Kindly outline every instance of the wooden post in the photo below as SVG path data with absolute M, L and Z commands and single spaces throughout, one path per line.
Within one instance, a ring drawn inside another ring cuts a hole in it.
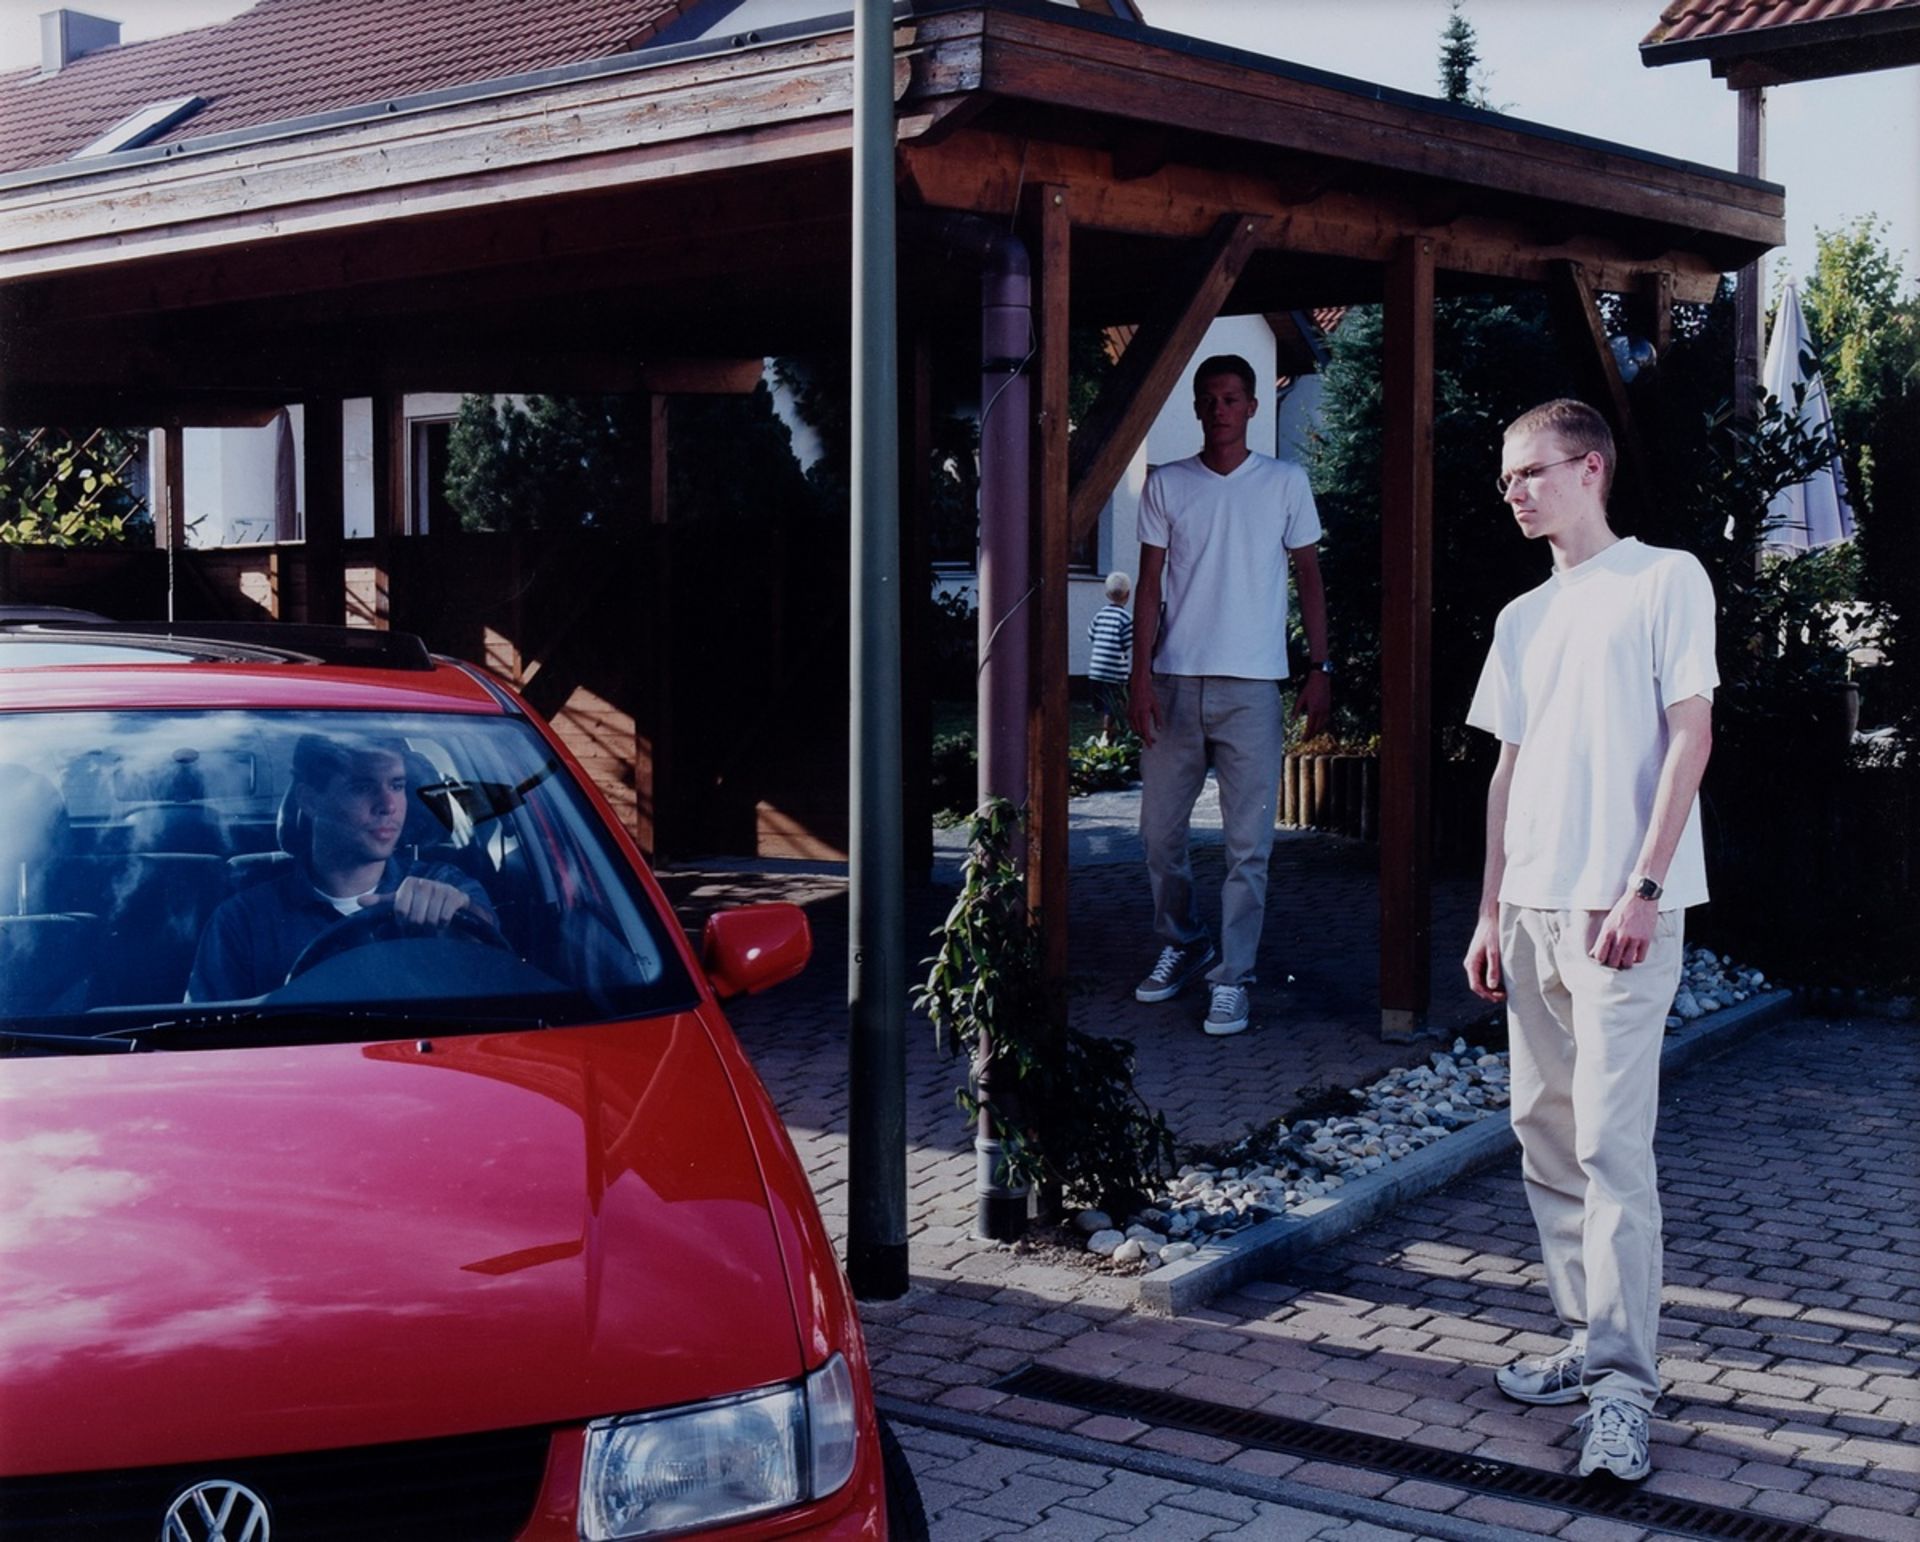
M 1029 206 L 1037 293 L 1033 309 L 1038 346 L 1038 388 L 1030 466 L 1038 611 L 1036 645 L 1030 656 L 1036 677 L 1032 694 L 1034 709 L 1029 736 L 1031 806 L 1028 830 L 1028 901 L 1040 922 L 1044 963 L 1050 980 L 1064 981 L 1067 964 L 1067 863 L 1069 710 L 1068 689 L 1068 632 L 1070 531 L 1067 422 L 1069 277 L 1071 226 L 1065 187 L 1041 184 L 1033 189 Z
M 1751 421 L 1757 409 L 1760 374 L 1764 357 L 1764 306 L 1765 258 L 1758 258 L 1736 274 L 1735 301 L 1735 349 L 1733 395 L 1736 420 Z M 1756 86 L 1738 90 L 1738 171 L 1744 175 L 1763 178 L 1766 174 L 1766 88 Z
M 343 421 L 344 402 L 338 396 L 304 401 L 303 457 L 305 472 L 304 548 L 304 619 L 310 624 L 343 625 L 345 619 Z
M 158 548 L 170 552 L 184 546 L 184 429 L 176 421 L 159 432 L 162 451 L 161 475 L 158 479 L 160 496 L 155 501 L 155 543 Z
M 1382 710 L 1380 847 L 1382 1037 L 1393 1042 L 1412 1038 L 1428 1007 L 1431 945 L 1430 878 L 1432 470 L 1434 261 L 1432 240 L 1416 236 L 1401 241 L 1386 271 L 1384 389 L 1387 420 L 1382 508 Z
M 153 507 L 156 546 L 164 555 L 164 615 L 168 621 L 176 620 L 176 573 L 180 550 L 185 546 L 184 465 L 184 429 L 176 421 L 149 437 L 150 447 L 159 449 L 159 464 L 155 469 Z
M 635 841 L 651 860 L 661 854 L 663 832 L 672 835 L 667 817 L 671 804 L 673 642 L 671 537 L 667 500 L 667 399 L 650 393 L 645 397 L 649 430 L 640 452 L 643 463 L 634 485 L 645 489 L 645 503 L 632 511 L 633 594 L 646 597 L 646 613 L 638 631 L 640 652 L 637 664 L 634 763 Z
M 394 540 L 405 533 L 406 506 L 404 398 L 397 392 L 385 391 L 374 394 L 371 405 L 374 589 L 373 625 L 386 630 L 393 624 L 392 569 Z
M 1067 1028 L 1069 767 L 1068 624 L 1071 529 L 1068 447 L 1069 331 L 1071 220 L 1065 187 L 1042 184 L 1033 188 L 1028 207 L 1038 365 L 1030 457 L 1033 574 L 1039 606 L 1030 658 L 1033 675 L 1029 737 L 1028 904 L 1039 925 L 1043 967 L 1049 984 L 1046 1053 L 1058 1058 Z M 1035 1196 L 1042 1217 L 1057 1216 L 1062 1201 L 1057 1184 L 1048 1183 Z M 1051 1108 L 1036 1109 L 1043 1135 L 1054 1123 Z

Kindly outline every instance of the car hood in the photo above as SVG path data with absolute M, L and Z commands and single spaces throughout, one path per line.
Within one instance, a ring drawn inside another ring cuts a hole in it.
M 730 1083 L 699 1016 L 688 1014 L 627 1025 L 417 1041 L 13 1060 L 0 1071 L 0 1472 L 96 1469 L 382 1442 L 563 1421 L 680 1403 L 796 1376 L 801 1368 L 792 1307 L 763 1182 Z

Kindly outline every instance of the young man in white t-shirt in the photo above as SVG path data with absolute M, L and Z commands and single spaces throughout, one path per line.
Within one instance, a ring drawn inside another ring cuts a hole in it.
M 1279 683 L 1287 677 L 1288 566 L 1297 580 L 1312 669 L 1296 710 L 1306 713 L 1308 735 L 1319 733 L 1327 717 L 1331 689 L 1324 599 L 1315 546 L 1322 533 L 1305 472 L 1299 466 L 1252 451 L 1245 441 L 1257 403 L 1253 368 L 1236 355 L 1206 359 L 1194 373 L 1195 409 L 1204 436 L 1201 453 L 1150 472 L 1139 509 L 1140 556 L 1129 716 L 1143 743 L 1141 825 L 1162 952 L 1135 997 L 1150 1002 L 1170 999 L 1204 971 L 1211 989 L 1203 1030 L 1218 1037 L 1242 1032 L 1250 1022 L 1249 986 L 1262 927 L 1285 726 Z M 1210 764 L 1217 776 L 1227 863 L 1217 950 L 1196 907 L 1188 840 L 1191 813 Z
M 1488 796 L 1486 869 L 1478 921 L 1464 964 L 1473 991 L 1507 1006 L 1512 1054 L 1512 1113 L 1552 1301 L 1571 1338 L 1555 1355 L 1516 1361 L 1495 1375 L 1502 1393 L 1531 1405 L 1589 1401 L 1579 1470 L 1636 1482 L 1649 1472 L 1648 1419 L 1660 1390 L 1656 1358 L 1662 1242 L 1653 1148 L 1663 1027 L 1682 969 L 1684 908 L 1707 899 L 1696 793 L 1711 750 L 1715 602 L 1706 573 L 1693 555 L 1616 537 L 1605 513 L 1616 453 L 1606 422 L 1585 403 L 1560 399 L 1528 411 L 1507 429 L 1498 484 L 1524 535 L 1552 548 L 1553 576 L 1504 608 L 1467 720 L 1502 741 Z

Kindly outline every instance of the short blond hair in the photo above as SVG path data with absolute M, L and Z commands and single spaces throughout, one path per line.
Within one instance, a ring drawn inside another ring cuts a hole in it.
M 1615 440 L 1605 418 L 1589 404 L 1576 399 L 1560 398 L 1533 407 L 1509 424 L 1504 435 L 1506 439 L 1537 432 L 1551 433 L 1571 456 L 1600 455 L 1603 463 L 1600 490 L 1603 505 L 1609 497 L 1617 461 Z
M 1128 574 L 1122 571 L 1115 571 L 1108 574 L 1104 583 L 1104 594 L 1108 601 L 1114 604 L 1124 604 L 1131 592 L 1131 580 Z

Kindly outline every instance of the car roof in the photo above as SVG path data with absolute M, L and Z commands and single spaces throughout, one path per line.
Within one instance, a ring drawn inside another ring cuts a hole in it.
M 0 624 L 0 709 L 214 708 L 357 709 L 498 714 L 513 709 L 509 699 L 471 667 L 431 654 L 414 635 L 361 628 L 314 627 L 268 623 L 61 623 Z

